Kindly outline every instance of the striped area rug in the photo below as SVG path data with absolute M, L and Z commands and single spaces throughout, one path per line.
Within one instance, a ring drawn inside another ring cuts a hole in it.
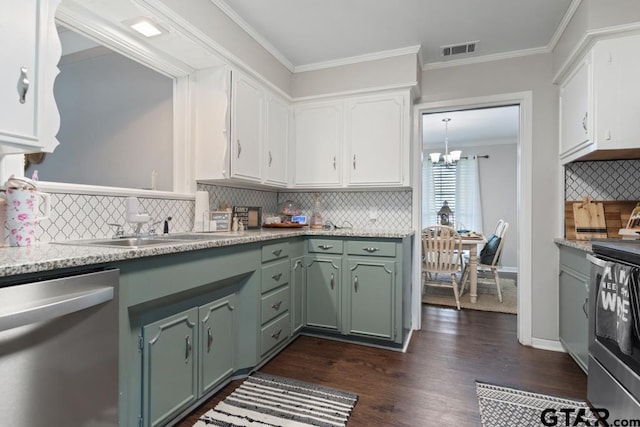
M 502 427 L 506 426 L 537 427 L 547 425 L 570 426 L 593 426 L 597 425 L 597 419 L 585 401 L 564 398 L 479 382 L 475 382 L 482 424 L 483 427 Z
M 327 387 L 290 379 L 258 373 L 254 373 L 243 382 L 234 392 L 212 409 L 200 417 L 193 427 L 224 426 L 301 426 L 318 426 L 325 427 L 345 426 L 348 418 L 358 398 L 356 394 Z

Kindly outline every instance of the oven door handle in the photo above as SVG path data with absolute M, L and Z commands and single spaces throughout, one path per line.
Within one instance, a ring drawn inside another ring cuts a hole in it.
M 605 267 L 607 262 L 598 258 L 593 255 L 588 253 L 586 256 L 587 260 L 591 262 L 593 264 L 601 268 L 603 268 Z

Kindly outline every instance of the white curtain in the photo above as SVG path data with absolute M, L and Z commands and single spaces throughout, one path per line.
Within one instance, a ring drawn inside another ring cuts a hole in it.
M 476 156 L 473 156 L 468 159 L 462 159 L 457 163 L 456 170 L 456 208 L 457 212 L 455 212 L 456 228 L 483 232 L 483 225 L 481 199 L 479 173 L 479 163 Z
M 432 162 L 427 158 L 424 159 L 422 169 L 422 219 L 421 217 L 422 228 L 436 224 L 436 214 L 437 210 L 435 206 L 435 190 L 433 176 L 433 169 Z

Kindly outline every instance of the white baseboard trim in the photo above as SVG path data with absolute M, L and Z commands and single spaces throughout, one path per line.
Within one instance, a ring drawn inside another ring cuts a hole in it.
M 552 340 L 537 338 L 532 338 L 532 347 L 545 350 L 560 352 L 566 352 L 560 341 L 556 340 Z

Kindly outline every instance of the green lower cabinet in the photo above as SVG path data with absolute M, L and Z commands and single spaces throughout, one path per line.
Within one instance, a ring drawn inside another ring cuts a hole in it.
M 296 258 L 291 259 L 291 274 L 290 278 L 291 294 L 291 307 L 290 307 L 292 326 L 292 333 L 298 332 L 304 325 L 304 308 L 305 304 L 304 285 L 305 276 L 304 271 L 304 257 L 301 256 Z
M 356 259 L 351 258 L 347 259 L 349 279 L 349 293 L 350 300 L 349 309 L 349 333 L 384 339 L 394 339 L 395 276 L 395 262 L 383 259 Z
M 150 427 L 163 425 L 182 410 L 197 399 L 197 343 L 198 309 L 195 307 L 149 324 L 143 327 L 143 413 L 144 425 Z
M 209 304 L 199 307 L 200 363 L 199 388 L 200 396 L 204 395 L 233 373 L 235 369 L 237 326 L 236 306 L 237 302 L 236 294 L 234 294 Z
M 306 326 L 339 331 L 341 326 L 340 323 L 340 307 L 341 271 L 342 257 L 338 256 L 319 255 L 306 257 L 305 267 L 306 273 Z
M 174 314 L 143 326 L 142 331 L 143 346 L 142 351 L 143 375 L 143 426 L 151 427 L 164 425 L 186 408 L 230 376 L 235 370 L 236 350 L 236 341 L 238 333 L 236 309 L 237 298 L 235 294 L 231 294 L 215 301 Z

